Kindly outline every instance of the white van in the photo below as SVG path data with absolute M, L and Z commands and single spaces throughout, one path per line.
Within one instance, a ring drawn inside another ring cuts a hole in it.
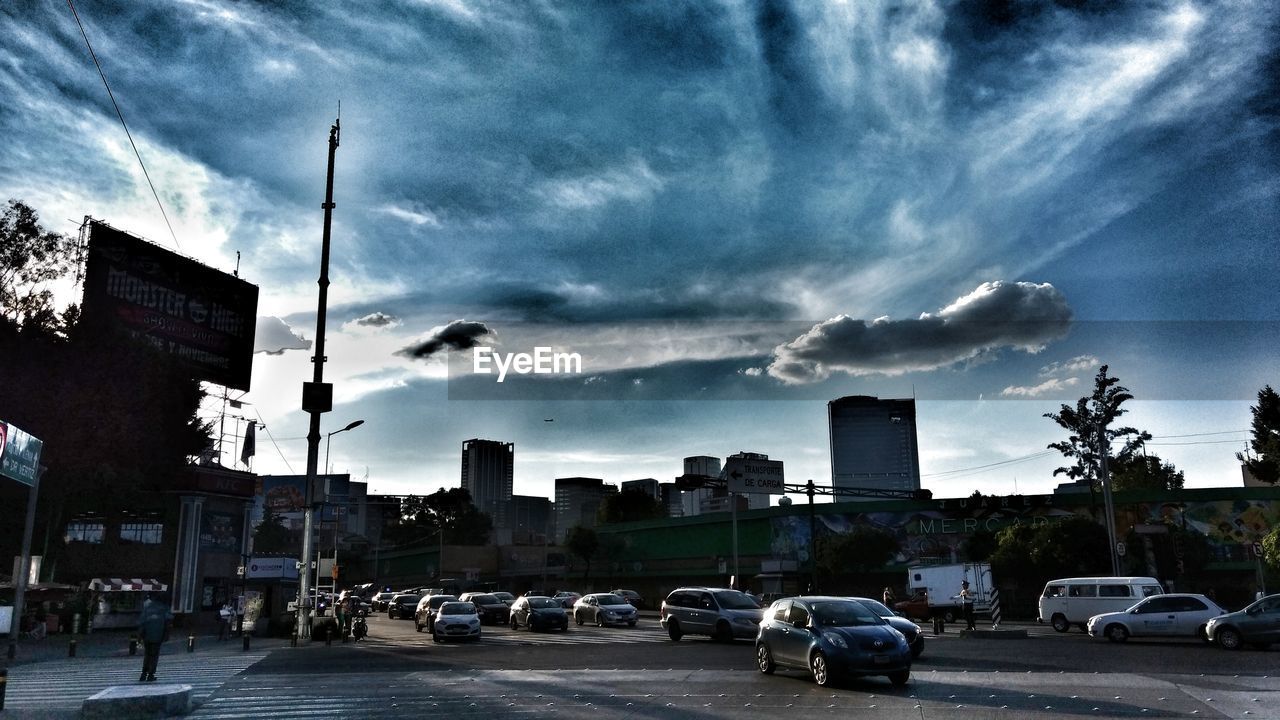
M 1067 632 L 1073 624 L 1085 630 L 1087 621 L 1094 615 L 1125 610 L 1147 597 L 1165 593 L 1157 579 L 1150 577 L 1082 577 L 1052 580 L 1046 584 L 1039 601 L 1039 614 L 1037 620 L 1041 623 L 1049 622 L 1058 632 Z

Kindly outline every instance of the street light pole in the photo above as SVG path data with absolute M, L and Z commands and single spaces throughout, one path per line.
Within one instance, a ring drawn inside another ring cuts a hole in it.
M 351 430 L 363 424 L 365 420 L 357 420 L 350 423 L 342 429 L 327 433 L 326 438 L 325 470 L 325 474 L 331 474 L 331 469 L 329 462 L 329 454 L 331 438 L 333 435 Z

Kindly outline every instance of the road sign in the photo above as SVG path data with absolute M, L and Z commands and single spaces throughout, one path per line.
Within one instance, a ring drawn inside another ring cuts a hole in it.
M 42 441 L 32 436 L 13 425 L 0 421 L 0 476 L 8 477 L 29 486 L 33 486 L 38 470 L 42 447 Z
M 1116 551 L 1118 555 L 1123 557 L 1126 553 L 1126 547 L 1124 542 L 1117 542 L 1116 547 Z
M 727 489 L 732 492 L 746 493 L 785 494 L 783 462 L 779 460 L 769 460 L 729 457 L 726 461 L 724 475 L 727 481 Z
M 1263 550 L 1261 542 L 1254 542 L 1252 546 L 1253 552 L 1255 557 L 1260 558 L 1263 556 Z

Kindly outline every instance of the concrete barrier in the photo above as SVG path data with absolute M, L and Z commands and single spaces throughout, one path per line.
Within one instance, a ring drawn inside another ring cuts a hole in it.
M 134 685 L 112 686 L 84 700 L 81 710 L 82 718 L 160 718 L 188 714 L 191 709 L 192 686 L 185 684 L 140 684 Z

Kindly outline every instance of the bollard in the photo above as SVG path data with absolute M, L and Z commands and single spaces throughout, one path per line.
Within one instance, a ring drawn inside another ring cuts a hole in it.
M 325 632 L 325 643 L 326 647 L 331 646 L 332 640 L 332 634 L 329 628 L 326 625 Z
M 243 646 L 243 651 L 247 652 L 250 648 L 250 637 L 247 633 L 242 636 Z
M 137 645 L 137 641 L 136 637 L 130 637 L 129 642 L 129 656 L 136 656 Z
M 74 638 L 69 641 L 68 652 L 68 657 L 76 657 L 76 650 L 77 642 Z
M 999 630 L 1001 622 L 1001 613 L 999 595 L 998 589 L 993 588 L 991 594 L 990 608 L 993 625 L 993 629 Z
M 0 668 L 0 711 L 4 711 L 5 697 L 5 692 L 7 681 L 7 668 Z
M 195 647 L 195 641 L 196 639 L 194 635 L 188 635 L 187 651 L 190 653 L 194 651 Z
M 291 647 L 298 647 L 298 634 L 295 630 L 291 637 Z

